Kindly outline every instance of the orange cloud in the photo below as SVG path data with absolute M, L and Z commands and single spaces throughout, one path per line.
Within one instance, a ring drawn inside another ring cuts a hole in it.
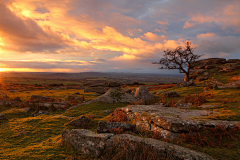
M 155 22 L 161 25 L 169 25 L 169 23 L 164 21 L 157 21 Z
M 184 24 L 183 29 L 185 29 L 195 27 L 194 23 L 193 23 L 186 21 Z
M 216 36 L 216 34 L 214 33 L 208 33 L 204 34 L 199 34 L 198 33 L 197 38 L 204 38 Z

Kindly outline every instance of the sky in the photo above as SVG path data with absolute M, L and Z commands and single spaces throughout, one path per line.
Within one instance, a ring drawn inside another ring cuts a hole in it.
M 176 70 L 163 70 L 157 69 L 161 66 L 151 63 L 159 61 L 162 57 L 165 49 L 174 49 L 179 46 L 183 46 L 187 39 L 191 41 L 195 49 L 194 54 L 204 55 L 200 58 L 217 58 L 217 57 L 229 59 L 240 58 L 240 0 L 149 0 L 0 0 L 0 71 L 31 72 L 120 72 L 174 74 L 179 72 Z

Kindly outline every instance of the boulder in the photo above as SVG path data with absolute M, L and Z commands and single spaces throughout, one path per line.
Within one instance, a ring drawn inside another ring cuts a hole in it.
M 219 89 L 236 89 L 240 88 L 240 86 L 234 85 L 226 85 L 224 86 L 218 86 Z
M 83 123 L 83 124 L 88 122 L 88 118 L 82 115 L 77 118 L 69 122 L 68 125 L 77 126 L 82 123 Z
M 33 112 L 32 116 L 35 117 L 43 114 L 48 115 L 50 113 L 48 111 L 44 111 L 40 110 L 39 112 L 34 114 Z
M 205 77 L 209 76 L 211 74 L 208 72 L 204 72 L 203 75 Z
M 91 87 L 84 89 L 84 93 L 93 92 L 95 92 L 99 94 L 103 94 L 107 92 L 109 89 L 109 87 Z
M 163 97 L 180 97 L 180 96 L 179 92 L 173 91 L 169 91 L 164 93 L 163 92 Z
M 207 65 L 206 64 L 205 69 L 211 69 L 215 67 L 214 65 Z
M 146 87 L 142 86 L 140 86 L 140 87 L 136 89 L 135 94 L 134 96 L 139 99 L 145 101 L 150 101 L 156 97 L 152 94 L 150 93 L 149 93 L 148 89 Z
M 208 77 L 199 76 L 195 79 L 198 81 L 203 81 L 208 79 Z
M 0 113 L 0 120 L 8 120 L 8 118 L 7 118 L 5 113 Z
M 227 63 L 240 63 L 240 59 L 229 59 L 228 58 Z
M 151 100 L 156 97 L 150 93 L 149 92 L 144 86 L 140 86 L 136 91 L 135 94 L 131 93 L 125 93 L 118 89 L 112 88 L 105 93 L 104 95 L 100 96 L 97 98 L 89 102 L 90 103 L 97 102 L 101 101 L 107 103 L 114 103 L 125 102 L 129 103 L 133 102 L 137 102 L 141 100 L 142 100 L 142 103 L 145 103 L 147 101 L 151 101 Z
M 26 107 L 21 109 L 23 110 L 23 111 L 27 113 L 29 113 L 31 109 L 30 107 Z
M 137 154 L 141 154 L 145 151 L 136 151 L 137 147 L 138 149 L 141 144 L 143 149 L 149 148 L 145 153 L 152 155 L 152 154 L 156 155 L 157 160 L 160 156 L 162 160 L 163 159 L 172 159 L 176 160 L 191 159 L 201 160 L 202 159 L 206 160 L 210 160 L 214 159 L 203 153 L 198 152 L 179 146 L 173 144 L 158 140 L 150 138 L 142 138 L 135 136 L 127 134 L 122 134 L 116 135 L 107 133 L 103 134 L 97 134 L 94 132 L 82 129 L 74 129 L 70 131 L 65 129 L 62 134 L 62 137 L 65 142 L 72 145 L 74 149 L 88 155 L 93 155 L 98 158 L 114 146 L 120 148 L 119 152 L 124 152 L 122 153 L 129 152 L 126 154 L 134 155 L 134 157 L 139 157 L 147 159 L 147 155 L 145 158 Z
M 193 69 L 195 70 L 190 70 L 190 74 L 192 75 L 197 74 L 201 74 L 206 71 L 203 69 Z
M 108 87 L 119 87 L 124 84 L 120 82 L 107 82 L 106 85 Z
M 112 129 L 116 129 L 119 128 L 124 130 L 122 131 L 131 130 L 137 126 L 134 125 L 129 123 L 115 122 L 109 122 L 99 121 L 98 124 L 97 133 L 110 133 L 111 128 Z

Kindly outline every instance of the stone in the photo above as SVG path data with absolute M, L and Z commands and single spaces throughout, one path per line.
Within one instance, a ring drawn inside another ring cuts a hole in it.
M 182 109 L 174 107 L 175 108 L 169 107 L 164 107 L 161 105 L 132 105 L 120 108 L 119 109 L 124 112 L 125 112 L 128 117 L 126 118 L 132 123 L 134 123 L 135 119 L 135 118 L 140 119 L 143 124 L 137 123 L 140 125 L 142 125 L 147 122 L 151 127 L 151 131 L 153 127 L 158 127 L 164 130 L 167 130 L 174 133 L 188 133 L 191 131 L 195 132 L 199 131 L 202 127 L 206 126 L 211 127 L 215 127 L 211 124 L 219 125 L 224 124 L 225 127 L 228 128 L 232 126 L 237 125 L 240 123 L 239 121 L 233 121 L 211 120 L 202 120 L 200 119 L 204 119 L 205 116 L 213 115 L 211 114 L 217 115 L 221 113 L 219 113 L 214 111 L 206 110 L 190 110 Z M 147 117 L 144 115 L 148 115 L 149 118 L 150 116 L 150 120 L 143 117 Z M 138 127 L 137 125 L 136 128 Z
M 240 86 L 234 85 L 226 85 L 224 86 L 218 86 L 219 89 L 236 89 L 240 88 Z
M 120 82 L 108 82 L 107 81 L 106 86 L 111 87 L 119 87 L 124 84 Z
M 152 154 L 151 150 L 159 157 L 166 159 L 171 159 L 180 160 L 184 159 L 209 160 L 214 160 L 211 157 L 203 153 L 198 152 L 179 146 L 173 144 L 158 140 L 150 138 L 142 138 L 135 136 L 127 134 L 120 134 L 116 135 L 112 134 L 97 134 L 94 132 L 82 129 L 74 129 L 70 131 L 68 130 L 63 130 L 62 137 L 65 142 L 72 145 L 74 149 L 88 155 L 94 155 L 96 159 L 105 153 L 103 152 L 108 152 L 108 149 L 113 146 L 118 146 L 125 152 L 130 151 L 136 154 L 142 152 L 135 152 L 135 146 L 140 144 L 144 146 L 143 148 L 147 147 L 151 149 L 149 154 Z M 129 149 L 125 150 L 124 149 L 129 146 Z M 125 145 L 126 147 L 120 147 Z
M 30 107 L 26 107 L 21 109 L 27 113 L 29 113 L 31 109 Z
M 102 154 L 104 150 L 107 146 L 108 145 L 107 140 L 113 136 L 115 135 L 113 134 L 108 133 L 104 134 L 97 134 L 94 132 L 88 130 L 80 129 L 74 129 L 70 131 L 68 130 L 63 130 L 62 137 L 64 141 L 72 145 L 76 150 L 81 152 L 85 154 L 92 155 L 96 155 L 94 156 L 98 157 Z
M 137 126 L 129 123 L 117 122 L 109 122 L 99 121 L 98 124 L 97 133 L 110 133 L 111 128 L 112 129 L 116 129 L 119 128 L 125 130 L 123 131 L 130 130 L 136 127 Z
M 214 65 L 207 65 L 206 64 L 205 69 L 211 69 L 215 67 Z
M 152 94 L 150 93 L 149 93 L 148 89 L 146 87 L 142 86 L 140 86 L 140 87 L 136 89 L 134 97 L 135 97 L 141 100 L 146 101 L 150 101 L 156 97 Z
M 195 70 L 190 70 L 189 74 L 190 73 L 192 75 L 197 74 L 201 74 L 205 72 L 205 70 L 203 69 L 193 69 Z
M 208 77 L 199 76 L 195 79 L 198 81 L 203 81 L 208 79 Z
M 180 97 L 180 96 L 179 92 L 174 91 L 171 91 L 163 93 L 163 97 Z
M 114 103 L 125 102 L 129 103 L 133 102 L 137 102 L 141 100 L 142 100 L 143 103 L 147 101 L 151 101 L 151 100 L 156 97 L 150 93 L 149 92 L 145 87 L 141 86 L 140 86 L 133 95 L 133 93 L 125 93 L 120 90 L 112 88 L 109 90 L 103 95 L 102 95 L 91 101 L 88 103 L 92 103 L 101 101 L 107 103 Z
M 84 93 L 95 92 L 99 94 L 103 94 L 107 92 L 109 89 L 109 87 L 90 87 L 92 88 L 88 88 L 84 89 Z
M 68 125 L 77 126 L 79 126 L 77 125 L 83 123 L 83 124 L 88 122 L 88 118 L 82 115 L 77 118 L 69 122 Z
M 151 130 L 151 126 L 148 122 L 144 121 L 137 121 L 136 124 L 136 129 L 140 131 Z
M 227 63 L 240 63 L 240 59 L 229 59 L 228 58 Z
M 44 111 L 40 110 L 38 113 L 34 114 L 31 115 L 34 117 L 44 114 L 47 115 L 50 113 L 48 111 Z
M 8 120 L 8 118 L 7 118 L 5 113 L 0 113 L 0 120 Z
M 132 90 L 130 89 L 126 89 L 121 92 L 125 93 L 132 93 Z
M 109 110 L 105 110 L 104 112 L 108 114 L 111 114 L 113 112 Z
M 208 72 L 204 72 L 203 75 L 205 77 L 209 76 L 211 74 Z

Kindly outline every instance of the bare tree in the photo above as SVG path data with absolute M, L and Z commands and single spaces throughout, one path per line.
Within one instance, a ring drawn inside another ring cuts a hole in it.
M 185 81 L 189 81 L 189 70 L 192 68 L 190 63 L 194 61 L 203 55 L 194 55 L 193 53 L 195 48 L 191 48 L 192 43 L 190 41 L 186 41 L 186 45 L 184 47 L 180 46 L 175 49 L 171 50 L 171 49 L 164 50 L 165 55 L 164 53 L 163 57 L 165 58 L 161 58 L 159 62 L 155 62 L 152 64 L 158 64 L 165 65 L 159 68 L 160 69 L 179 69 L 179 72 L 185 74 Z

